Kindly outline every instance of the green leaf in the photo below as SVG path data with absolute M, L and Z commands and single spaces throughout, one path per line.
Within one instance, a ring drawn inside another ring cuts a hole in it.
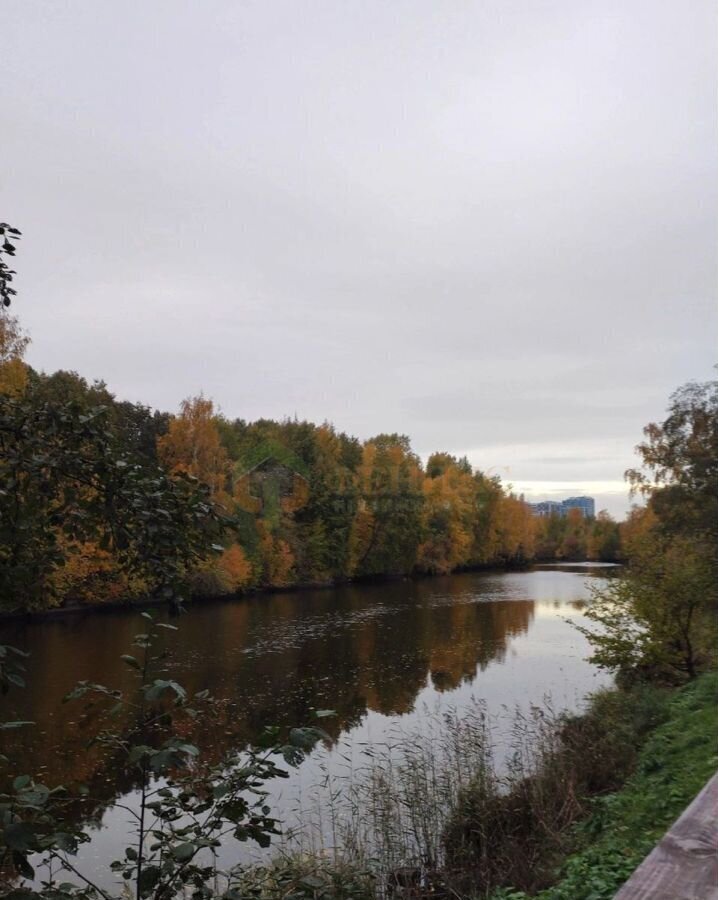
M 64 832 L 58 832 L 53 835 L 54 844 L 57 848 L 65 852 L 74 852 L 77 847 L 77 841 L 71 834 Z
M 131 667 L 139 671 L 141 667 L 138 661 L 134 656 L 128 654 L 124 654 L 119 658 Z
M 302 728 L 294 728 L 289 731 L 289 740 L 291 745 L 306 751 L 311 751 L 320 739 L 329 739 L 329 735 L 322 730 L 314 727 L 306 727 Z
M 138 883 L 139 893 L 141 897 L 145 897 L 152 893 L 160 878 L 161 872 L 158 866 L 148 866 L 142 870 Z
M 172 848 L 171 849 L 172 856 L 178 861 L 182 862 L 187 861 L 194 856 L 198 849 L 196 845 L 192 843 L 186 842 Z
M 184 688 L 176 682 L 172 680 L 166 680 L 156 679 L 150 687 L 146 689 L 145 696 L 148 701 L 154 701 L 159 699 L 163 693 L 169 690 L 173 692 L 178 701 L 186 699 L 186 692 Z
M 4 842 L 9 849 L 23 853 L 32 851 L 36 846 L 36 838 L 33 826 L 28 823 L 21 822 L 7 825 L 4 830 Z
M 29 879 L 34 879 L 35 875 L 35 871 L 34 869 L 23 852 L 13 851 L 12 858 L 14 866 L 23 877 Z

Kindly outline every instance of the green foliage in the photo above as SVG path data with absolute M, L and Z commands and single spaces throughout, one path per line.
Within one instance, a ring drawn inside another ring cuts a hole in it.
M 644 430 L 646 440 L 636 448 L 641 458 L 643 469 L 631 469 L 626 474 L 634 488 L 651 498 L 652 505 L 664 526 L 673 532 L 705 532 L 715 536 L 718 529 L 718 381 L 686 384 L 672 395 L 667 417 L 662 424 L 650 423 Z
M 371 439 L 368 444 L 369 451 L 360 488 L 361 502 L 370 517 L 369 535 L 357 558 L 355 573 L 360 576 L 410 573 L 415 565 L 418 547 L 422 534 L 421 510 L 424 498 L 421 489 L 421 471 L 419 458 L 411 451 L 408 437 L 401 435 L 383 435 Z
M 459 894 L 471 894 L 473 884 L 491 888 L 506 884 L 532 892 L 551 883 L 556 863 L 573 847 L 572 826 L 587 815 L 598 798 L 621 786 L 635 767 L 638 750 L 652 729 L 666 718 L 666 691 L 643 684 L 630 691 L 605 690 L 593 695 L 585 714 L 555 716 L 548 707 L 534 710 L 529 717 L 517 716 L 513 730 L 513 749 L 505 773 L 483 766 L 460 795 L 445 830 L 446 877 Z
M 126 807 L 133 835 L 120 858 L 112 862 L 110 868 L 131 888 L 134 897 L 164 900 L 190 889 L 195 898 L 210 897 L 218 877 L 214 851 L 229 837 L 266 847 L 280 831 L 267 803 L 266 781 L 287 775 L 274 761 L 280 756 L 295 765 L 327 734 L 315 726 L 293 729 L 285 746 L 278 746 L 271 732 L 266 750 L 231 751 L 218 761 L 203 760 L 200 749 L 185 736 L 192 725 L 212 719 L 215 702 L 205 690 L 189 696 L 185 688 L 170 678 L 156 676 L 161 672 L 162 655 L 155 650 L 161 629 L 177 630 L 154 620 L 151 614 L 142 612 L 146 630 L 135 637 L 133 653 L 121 657 L 137 678 L 137 691 L 127 692 L 83 681 L 64 698 L 69 702 L 91 697 L 104 703 L 92 743 L 102 746 L 120 771 L 139 784 L 139 808 Z M 83 798 L 70 796 L 63 786 L 50 788 L 25 774 L 14 777 L 9 791 L 0 795 L 0 873 L 9 880 L 15 899 L 73 897 L 110 899 L 110 892 L 96 884 L 74 859 L 80 846 L 90 838 L 68 813 L 69 804 Z M 31 883 L 39 871 L 51 863 L 54 874 L 38 888 Z M 58 883 L 58 872 L 72 881 Z
M 717 762 L 718 717 L 715 703 L 718 690 L 718 675 L 710 672 L 664 700 L 667 721 L 652 732 L 640 753 L 636 772 L 620 792 L 594 800 L 592 815 L 577 828 L 575 838 L 580 848 L 562 865 L 560 879 L 556 885 L 534 896 L 543 900 L 610 900 L 714 772 Z M 528 900 L 528 894 L 508 889 L 492 894 L 492 900 Z
M 601 667 L 620 673 L 625 678 L 634 678 L 652 673 L 671 678 L 692 677 L 714 661 L 717 633 L 714 612 L 718 599 L 710 548 L 704 541 L 679 535 L 669 536 L 653 530 L 634 543 L 630 564 L 625 571 L 602 587 L 594 589 L 592 602 L 585 616 L 599 627 L 579 627 L 593 645 L 592 661 Z
M 343 862 L 316 856 L 294 856 L 287 858 L 279 858 L 267 866 L 257 866 L 239 873 L 230 883 L 230 887 L 225 896 L 226 900 L 317 900 L 374 900 L 376 893 L 375 879 L 362 868 Z
M 621 542 L 620 525 L 603 509 L 594 519 L 587 519 L 577 513 L 566 516 L 555 514 L 538 519 L 536 525 L 536 558 L 543 560 L 596 560 L 604 562 L 615 562 L 622 561 L 624 554 Z
M 90 541 L 114 554 L 127 580 L 135 580 L 147 594 L 159 593 L 168 599 L 181 599 L 183 578 L 188 566 L 212 552 L 212 545 L 221 538 L 229 521 L 213 507 L 203 486 L 187 477 L 170 478 L 163 470 L 122 447 L 109 423 L 108 407 L 86 408 L 79 402 L 51 403 L 30 391 L 18 398 L 0 395 L 0 596 L 5 610 L 38 608 L 46 605 L 53 589 L 51 575 L 65 563 L 67 544 Z
M 51 374 L 40 373 L 28 368 L 28 389 L 36 403 L 43 403 L 53 406 L 62 406 L 71 403 L 85 415 L 100 407 L 105 408 L 105 423 L 115 442 L 127 452 L 150 464 L 157 464 L 157 439 L 167 431 L 170 418 L 169 414 L 151 410 L 145 406 L 127 401 L 118 401 L 102 380 L 90 384 L 76 372 L 59 370 Z
M 661 425 L 650 423 L 644 430 L 647 440 L 637 447 L 644 468 L 626 473 L 633 486 L 648 497 L 648 510 L 635 512 L 623 528 L 629 565 L 618 580 L 610 581 L 607 587 L 597 590 L 586 616 L 597 625 L 597 629 L 581 628 L 594 646 L 592 661 L 629 679 L 649 675 L 672 678 L 690 678 L 715 663 L 718 634 L 716 615 L 718 611 L 718 522 L 718 382 L 686 385 L 672 396 L 667 418 Z

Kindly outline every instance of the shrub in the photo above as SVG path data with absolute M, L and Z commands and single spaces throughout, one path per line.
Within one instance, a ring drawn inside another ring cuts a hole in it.
M 360 867 L 332 858 L 316 855 L 295 855 L 276 859 L 267 866 L 257 866 L 238 872 L 232 880 L 226 896 L 227 900 L 305 900 L 375 900 L 375 886 L 373 877 Z
M 453 888 L 461 893 L 510 885 L 530 892 L 550 885 L 558 861 L 570 851 L 575 838 L 572 825 L 591 811 L 596 798 L 620 787 L 636 765 L 639 749 L 649 732 L 667 717 L 665 691 L 651 686 L 641 686 L 629 691 L 602 691 L 595 694 L 585 715 L 555 716 L 548 710 L 533 710 L 531 716 L 517 716 L 514 728 L 514 751 L 506 774 L 482 772 L 461 794 L 444 833 L 446 865 Z

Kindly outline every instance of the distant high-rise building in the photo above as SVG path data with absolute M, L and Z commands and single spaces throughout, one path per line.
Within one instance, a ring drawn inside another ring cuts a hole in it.
M 585 517 L 595 517 L 595 502 L 593 498 L 586 496 L 570 497 L 562 502 L 563 515 L 566 515 L 570 509 L 579 509 Z
M 562 505 L 560 502 L 550 501 L 543 501 L 541 502 L 529 504 L 533 513 L 535 516 L 546 517 L 553 515 L 562 515 Z
M 571 509 L 579 509 L 584 517 L 592 519 L 595 515 L 595 500 L 587 496 L 580 496 L 576 497 L 572 497 L 562 501 L 543 501 L 529 504 L 534 516 L 545 517 L 553 515 L 566 516 Z

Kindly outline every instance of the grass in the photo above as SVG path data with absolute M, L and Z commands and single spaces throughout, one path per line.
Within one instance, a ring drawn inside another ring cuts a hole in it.
M 718 767 L 718 711 L 716 704 L 718 693 L 718 673 L 709 673 L 665 698 L 667 720 L 649 735 L 639 755 L 635 772 L 620 791 L 593 799 L 591 816 L 574 828 L 574 838 L 578 849 L 566 859 L 560 871 L 560 880 L 553 886 L 534 895 L 542 900 L 609 900 L 700 790 Z M 530 894 L 503 888 L 493 894 L 494 900 L 523 900 Z
M 495 888 L 510 885 L 532 894 L 554 882 L 556 868 L 574 847 L 576 823 L 590 815 L 595 798 L 620 788 L 637 763 L 638 749 L 648 733 L 667 717 L 666 692 L 650 685 L 627 691 L 606 690 L 596 693 L 583 715 L 555 715 L 546 707 L 533 709 L 529 715 L 515 715 L 511 750 L 506 768 L 480 771 L 469 787 L 461 792 L 444 833 L 444 868 L 453 891 L 462 896 L 489 896 Z
M 718 710 L 718 673 L 708 673 L 676 691 L 650 685 L 597 692 L 582 715 L 555 714 L 548 706 L 515 713 L 510 728 L 496 726 L 480 702 L 472 710 L 443 714 L 420 732 L 396 734 L 389 747 L 371 747 L 365 767 L 331 786 L 329 805 L 322 803 L 322 815 L 331 819 L 330 840 L 284 847 L 285 853 L 265 866 L 243 870 L 230 897 L 257 900 L 369 900 L 373 898 L 412 900 L 486 900 L 609 900 L 704 785 L 717 766 Z

